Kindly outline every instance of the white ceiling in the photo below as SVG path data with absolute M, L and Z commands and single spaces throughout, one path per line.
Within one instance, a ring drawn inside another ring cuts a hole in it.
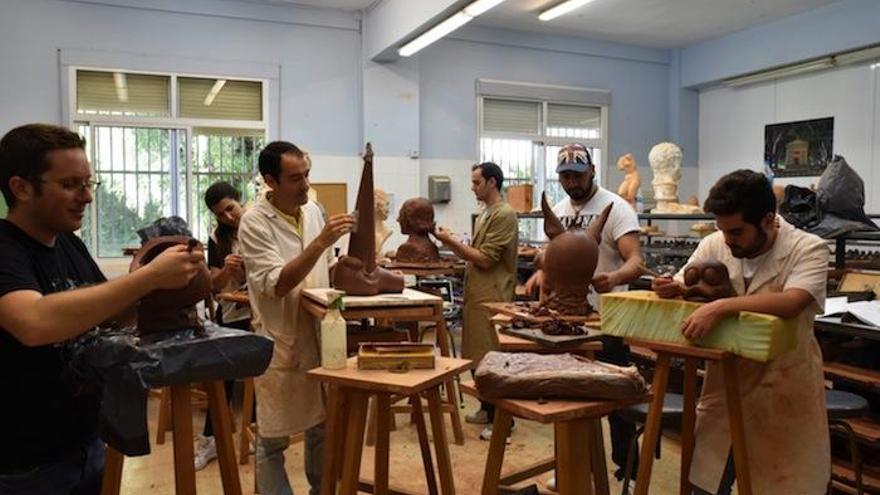
M 559 3 L 561 0 L 506 0 L 505 2 L 479 17 L 473 23 L 541 33 L 570 35 L 645 46 L 666 48 L 679 47 L 738 31 L 742 29 L 830 4 L 836 0 L 596 0 L 570 13 L 547 22 L 540 21 L 536 16 L 539 12 Z M 346 3 L 359 3 L 353 0 Z
M 296 5 L 334 9 L 338 9 L 348 11 L 356 11 L 365 9 L 378 0 L 244 0 L 257 3 L 268 3 L 292 5 Z

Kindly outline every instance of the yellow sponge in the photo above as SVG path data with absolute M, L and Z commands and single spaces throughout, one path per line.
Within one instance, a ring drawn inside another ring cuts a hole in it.
M 760 313 L 740 312 L 738 316 L 725 319 L 707 336 L 696 342 L 689 341 L 681 334 L 681 323 L 702 304 L 678 299 L 662 299 L 651 291 L 631 291 L 605 294 L 601 295 L 600 315 L 602 333 L 610 335 L 683 344 L 690 344 L 722 350 L 757 361 L 766 362 L 794 348 L 797 343 L 797 326 L 795 319 L 784 320 L 778 317 Z

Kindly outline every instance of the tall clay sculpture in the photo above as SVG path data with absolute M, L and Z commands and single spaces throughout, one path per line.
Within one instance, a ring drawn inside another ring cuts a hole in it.
M 424 198 L 419 197 L 407 200 L 401 207 L 398 219 L 402 233 L 409 235 L 408 240 L 399 247 L 396 253 L 395 261 L 400 262 L 431 263 L 440 261 L 439 250 L 428 236 L 434 229 L 434 209 L 430 201 Z
M 694 301 L 706 302 L 736 296 L 735 292 L 731 283 L 727 267 L 719 261 L 713 260 L 706 260 L 692 263 L 685 268 L 684 275 L 685 288 L 684 299 Z
M 401 293 L 404 288 L 404 278 L 376 265 L 374 220 L 373 150 L 368 142 L 364 155 L 364 165 L 356 203 L 357 217 L 357 229 L 351 233 L 347 255 L 340 258 L 332 274 L 331 285 L 349 295 L 366 296 L 384 293 Z
M 545 192 L 542 196 L 542 206 L 545 233 L 551 239 L 543 254 L 541 264 L 546 276 L 546 296 L 543 302 L 544 306 L 563 315 L 578 316 L 588 316 L 593 310 L 588 301 L 589 288 L 597 265 L 602 231 L 613 205 L 609 204 L 598 217 L 593 220 L 586 231 L 579 229 L 566 230 L 547 202 Z
M 141 300 L 138 307 L 137 330 L 140 335 L 166 331 L 203 328 L 195 305 L 211 296 L 212 282 L 207 267 L 203 267 L 187 286 L 177 289 L 164 289 L 152 291 Z M 164 250 L 179 244 L 186 244 L 192 248 L 199 245 L 198 241 L 188 236 L 160 236 L 148 240 L 136 253 L 130 266 L 131 272 L 149 263 Z

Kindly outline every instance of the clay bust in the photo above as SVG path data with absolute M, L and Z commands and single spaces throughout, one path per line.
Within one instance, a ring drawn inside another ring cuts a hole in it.
M 625 174 L 623 181 L 620 185 L 616 193 L 628 202 L 635 208 L 636 197 L 641 183 L 636 161 L 631 153 L 627 153 L 619 158 L 617 162 L 617 168 Z
M 735 292 L 730 281 L 727 267 L 721 262 L 714 260 L 707 260 L 690 264 L 685 268 L 684 275 L 685 290 L 684 299 L 692 301 L 707 302 L 735 296 Z
M 347 255 L 341 257 L 332 272 L 331 279 L 331 287 L 344 291 L 347 295 L 365 296 L 383 293 L 401 293 L 404 288 L 404 278 L 376 265 L 376 246 L 375 230 L 371 228 L 359 228 L 351 233 Z M 368 142 L 364 156 L 364 165 L 356 203 L 357 217 L 357 225 L 366 227 L 374 221 L 373 153 Z
M 165 290 L 154 290 L 141 299 L 138 307 L 137 330 L 140 335 L 164 331 L 203 328 L 196 308 L 196 304 L 210 297 L 212 290 L 212 282 L 207 267 L 203 267 L 187 286 L 179 289 Z M 133 271 L 147 264 L 167 248 L 180 244 L 188 244 L 193 247 L 198 246 L 198 241 L 188 236 L 161 236 L 150 239 L 135 254 L 129 270 Z
M 389 213 L 390 199 L 387 193 L 380 189 L 374 189 L 374 204 L 375 210 L 374 223 L 374 227 L 376 246 L 376 253 L 377 259 L 382 259 L 382 250 L 385 243 L 392 234 L 392 230 L 387 227 L 384 222 L 387 220 Z
M 545 192 L 542 196 L 542 205 L 545 233 L 551 239 L 544 252 L 540 264 L 545 273 L 546 296 L 543 302 L 544 306 L 563 315 L 589 315 L 593 311 L 587 299 L 591 282 L 597 265 L 602 231 L 613 204 L 609 204 L 598 217 L 593 220 L 586 231 L 579 229 L 566 230 L 547 202 Z
M 649 153 L 649 162 L 654 176 L 652 183 L 656 205 L 650 212 L 655 213 L 701 213 L 699 206 L 685 205 L 678 202 L 678 184 L 681 178 L 681 164 L 683 156 L 681 149 L 672 142 L 662 142 L 654 146 Z
M 398 218 L 402 233 L 409 235 L 408 240 L 399 247 L 396 253 L 395 261 L 402 262 L 422 262 L 427 263 L 440 261 L 439 250 L 428 236 L 434 229 L 434 211 L 433 206 L 427 199 L 419 197 L 407 200 L 401 207 Z

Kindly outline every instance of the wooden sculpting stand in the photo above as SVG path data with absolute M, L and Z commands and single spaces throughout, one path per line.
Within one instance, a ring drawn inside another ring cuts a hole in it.
M 720 350 L 662 342 L 633 339 L 626 339 L 630 345 L 651 349 L 658 354 L 652 387 L 653 397 L 646 421 L 634 495 L 648 495 L 655 449 L 660 436 L 663 403 L 670 371 L 671 357 L 683 358 L 685 362 L 681 440 L 682 447 L 680 477 L 680 495 L 691 495 L 692 489 L 689 479 L 695 441 L 694 430 L 696 415 L 696 389 L 697 365 L 699 360 L 720 362 L 724 373 L 725 393 L 730 423 L 730 429 L 738 494 L 743 495 L 752 495 L 741 399 L 734 355 Z
M 344 319 L 351 321 L 373 318 L 390 322 L 433 322 L 437 329 L 436 340 L 442 356 L 451 356 L 448 332 L 443 312 L 443 298 L 406 288 L 402 294 L 383 294 L 375 296 L 347 296 L 343 298 L 345 309 L 341 312 Z M 303 289 L 302 308 L 319 322 L 327 312 L 330 302 L 328 293 L 333 289 Z M 454 381 L 451 377 L 446 384 L 446 402 L 443 406 L 443 411 L 449 413 L 452 424 L 454 441 L 458 445 L 464 444 L 464 437 L 459 410 L 458 396 L 455 392 Z
M 391 403 L 401 398 L 408 398 L 413 408 L 429 494 L 434 495 L 438 493 L 430 446 L 423 414 L 421 396 L 427 398 L 441 488 L 443 495 L 455 494 L 454 480 L 446 436 L 442 402 L 439 388 L 441 384 L 448 383 L 457 375 L 470 368 L 472 361 L 439 356 L 434 369 L 411 370 L 405 373 L 395 373 L 383 370 L 358 370 L 356 358 L 349 358 L 346 369 L 332 370 L 317 368 L 309 371 L 308 375 L 329 385 L 321 495 L 335 495 L 340 481 L 340 495 L 355 495 L 359 490 L 383 495 L 408 493 L 389 489 L 389 458 L 391 414 Z M 375 476 L 372 483 L 359 480 L 359 475 L 367 416 L 367 405 L 370 396 L 374 396 L 377 404 L 377 435 L 375 457 Z
M 250 453 L 249 446 L 256 443 L 256 434 L 255 429 L 252 425 L 254 420 L 255 408 L 255 386 L 253 377 L 244 378 L 243 385 L 243 397 L 241 413 L 241 419 L 239 435 L 239 464 L 244 465 L 248 463 Z M 215 297 L 220 301 L 231 302 L 250 307 L 249 293 L 245 290 L 238 291 L 220 293 Z
M 496 408 L 495 416 L 481 493 L 483 495 L 495 495 L 500 488 L 511 490 L 513 485 L 555 468 L 558 493 L 562 495 L 609 495 L 609 487 L 601 423 L 601 418 L 618 409 L 647 401 L 647 396 L 615 401 L 590 401 L 556 400 L 543 401 L 520 399 L 487 399 L 480 396 L 473 382 L 461 384 L 463 390 L 485 402 L 492 403 Z M 556 457 L 538 462 L 520 471 L 503 476 L 501 474 L 507 438 L 510 434 L 513 416 L 554 425 Z
M 171 385 L 171 404 L 173 428 L 175 493 L 179 495 L 192 495 L 196 493 L 190 384 Z M 212 381 L 203 383 L 207 392 L 223 487 L 223 493 L 227 495 L 241 495 L 242 491 L 236 462 L 232 433 L 232 420 L 225 393 L 223 381 Z M 101 495 L 118 495 L 121 487 L 124 456 L 113 448 L 107 447 L 105 465 L 103 477 Z

